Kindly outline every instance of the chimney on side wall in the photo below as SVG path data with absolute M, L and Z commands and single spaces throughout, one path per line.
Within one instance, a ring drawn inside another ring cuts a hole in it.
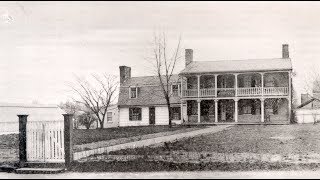
M 289 49 L 288 44 L 283 44 L 282 47 L 282 58 L 289 58 Z
M 123 66 L 119 66 L 120 72 L 120 84 L 121 84 L 128 79 L 131 78 L 131 67 Z
M 193 60 L 193 49 L 185 49 L 185 66 L 189 65 Z

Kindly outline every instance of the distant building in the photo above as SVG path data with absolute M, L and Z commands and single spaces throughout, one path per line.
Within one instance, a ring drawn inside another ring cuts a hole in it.
M 28 115 L 28 121 L 59 121 L 59 120 L 63 121 L 63 115 L 65 112 L 57 106 L 55 105 L 48 105 L 30 104 L 26 104 L 0 103 L 0 134 L 13 133 L 18 133 L 19 130 L 18 117 L 17 115 L 25 114 Z
M 292 100 L 292 80 L 291 76 L 292 70 L 292 64 L 289 55 L 289 46 L 285 43 L 282 47 L 282 58 L 243 60 L 207 61 L 193 61 L 193 49 L 185 49 L 185 67 L 179 74 L 173 75 L 170 85 L 172 94 L 171 99 L 171 116 L 174 123 L 210 123 L 214 124 L 225 123 L 265 123 L 265 121 L 273 123 L 290 123 Z M 118 103 L 119 111 L 119 126 L 167 125 L 169 121 L 168 119 L 169 115 L 165 100 L 159 84 L 159 78 L 155 76 L 131 77 L 131 68 L 126 66 L 120 66 L 120 91 Z
M 299 105 L 295 111 L 297 120 L 297 123 L 312 123 L 319 122 L 320 120 L 320 94 L 317 86 L 314 86 L 311 97 L 309 94 L 301 94 L 301 105 Z M 318 83 L 319 82 L 314 82 L 314 85 Z

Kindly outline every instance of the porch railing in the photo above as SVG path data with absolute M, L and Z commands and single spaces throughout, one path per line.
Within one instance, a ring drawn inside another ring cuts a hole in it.
M 287 87 L 265 87 L 264 90 L 264 95 L 288 95 L 289 93 L 289 88 Z
M 235 88 L 217 88 L 217 92 L 218 96 L 223 97 L 231 97 L 235 96 Z
M 244 88 L 238 88 L 237 93 L 238 96 L 254 96 L 261 95 L 262 93 L 262 87 L 248 87 Z
M 186 89 L 188 90 L 183 90 L 183 97 L 197 97 L 198 95 L 198 90 L 196 89 Z
M 209 88 L 205 89 L 200 89 L 200 96 L 202 97 L 211 96 L 215 96 L 215 89 L 213 88 Z
M 274 96 L 281 95 L 288 95 L 289 93 L 289 88 L 287 87 L 263 87 L 265 88 L 259 87 L 246 87 L 244 88 L 237 88 L 237 96 L 261 96 L 263 91 L 264 96 L 265 95 L 276 95 Z M 217 93 L 218 97 L 234 97 L 235 95 L 236 89 L 234 88 L 217 88 Z M 209 88 L 205 89 L 200 89 L 200 97 L 202 97 L 215 96 L 215 93 L 216 89 L 212 88 Z M 186 89 L 188 90 L 183 90 L 183 97 L 198 97 L 198 90 L 196 89 Z

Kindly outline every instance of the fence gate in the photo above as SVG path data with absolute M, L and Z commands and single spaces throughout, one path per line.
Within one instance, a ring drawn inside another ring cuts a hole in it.
M 27 162 L 36 162 L 59 163 L 65 163 L 64 154 L 64 121 L 43 121 L 39 122 L 35 121 L 28 121 L 26 129 L 26 142 Z

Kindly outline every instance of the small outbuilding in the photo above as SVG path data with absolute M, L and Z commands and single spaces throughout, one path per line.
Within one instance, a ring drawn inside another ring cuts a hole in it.
M 317 98 L 316 97 L 318 96 L 310 97 L 306 94 L 301 94 L 301 105 L 299 105 L 295 111 L 297 122 L 297 123 L 301 124 L 308 123 L 315 123 L 320 121 L 320 100 Z

